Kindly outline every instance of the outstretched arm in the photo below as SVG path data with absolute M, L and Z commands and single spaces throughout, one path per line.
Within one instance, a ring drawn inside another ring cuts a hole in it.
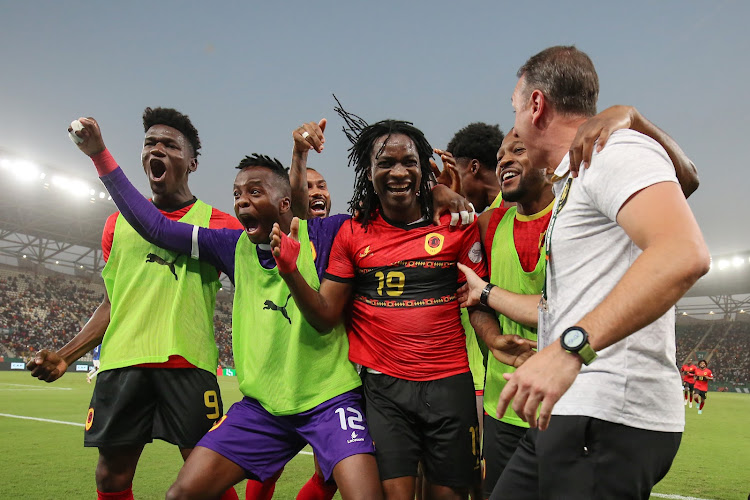
M 144 239 L 163 248 L 185 254 L 195 258 L 205 259 L 220 270 L 228 273 L 232 277 L 231 266 L 224 262 L 218 245 L 206 238 L 206 244 L 199 245 L 198 233 L 215 234 L 228 231 L 236 235 L 238 231 L 226 230 L 212 230 L 170 220 L 166 217 L 134 187 L 106 148 L 97 122 L 92 118 L 79 118 L 84 129 L 76 131 L 69 129 L 70 133 L 74 133 L 82 140 L 77 144 L 80 150 L 91 157 L 103 183 L 123 216 Z
M 325 140 L 324 133 L 327 121 L 324 117 L 318 123 L 312 122 L 304 124 L 293 131 L 294 148 L 289 175 L 292 189 L 292 209 L 293 215 L 301 219 L 307 219 L 309 210 L 309 196 L 307 180 L 307 159 L 311 148 L 320 154 L 324 147 Z
M 38 352 L 27 364 L 26 368 L 31 371 L 31 376 L 47 382 L 53 382 L 63 376 L 70 365 L 102 342 L 104 335 L 109 324 L 111 304 L 108 296 L 105 290 L 104 299 L 78 334 L 67 344 L 58 351 L 54 352 L 44 349 Z
M 581 165 L 585 168 L 589 167 L 595 143 L 598 152 L 602 150 L 611 134 L 616 130 L 625 129 L 631 129 L 648 136 L 657 141 L 666 151 L 674 166 L 679 183 L 686 199 L 700 186 L 696 167 L 672 138 L 644 117 L 636 108 L 629 106 L 616 105 L 606 109 L 590 119 L 580 126 L 570 148 L 570 167 L 575 178 Z
M 536 327 L 538 322 L 538 306 L 541 295 L 526 295 L 514 293 L 495 286 L 491 290 L 486 304 L 494 310 L 502 314 L 513 321 L 527 326 Z M 458 269 L 466 275 L 467 281 L 458 291 L 458 299 L 461 307 L 474 307 L 480 304 L 479 300 L 482 292 L 488 283 L 479 277 L 475 272 L 465 265 L 458 263 Z
M 327 333 L 343 320 L 343 311 L 350 298 L 352 285 L 323 279 L 319 290 L 314 290 L 306 281 L 299 271 L 296 264 L 300 249 L 300 245 L 298 241 L 299 219 L 293 218 L 291 225 L 291 232 L 289 237 L 280 230 L 279 224 L 275 222 L 271 235 L 271 242 L 272 252 L 276 261 L 279 273 L 286 283 L 298 308 L 308 322 L 320 333 Z

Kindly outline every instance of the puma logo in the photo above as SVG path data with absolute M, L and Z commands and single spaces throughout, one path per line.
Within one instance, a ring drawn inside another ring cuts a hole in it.
M 174 280 L 179 280 L 175 270 L 175 263 L 179 256 L 174 259 L 176 260 L 169 262 L 157 255 L 150 252 L 147 256 L 146 262 L 153 262 L 162 265 L 167 266 L 176 279 Z
M 287 298 L 284 306 L 279 306 L 274 303 L 270 300 L 266 300 L 264 304 L 263 310 L 269 309 L 271 310 L 280 311 L 284 318 L 291 324 L 291 320 L 288 315 L 286 308 L 291 297 L 291 292 Z
M 360 258 L 363 258 L 370 254 L 370 246 L 368 245 L 359 255 Z

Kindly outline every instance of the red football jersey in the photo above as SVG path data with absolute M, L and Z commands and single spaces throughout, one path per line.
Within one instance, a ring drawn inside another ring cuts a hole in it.
M 391 224 L 378 214 L 368 225 L 367 232 L 357 221 L 349 221 L 342 226 L 334 242 L 326 275 L 326 279 L 353 284 L 353 302 L 347 324 L 350 346 L 350 361 L 395 377 L 415 381 L 435 380 L 469 371 L 465 337 L 461 323 L 456 291 L 464 276 L 458 272 L 456 262 L 461 262 L 474 270 L 479 276 L 487 277 L 487 269 L 481 246 L 477 224 L 451 231 L 448 226 L 449 216 L 442 218 L 440 227 L 428 221 L 407 225 Z
M 706 368 L 702 369 L 700 368 L 696 368 L 695 375 L 695 382 L 694 389 L 704 391 L 708 391 L 708 380 L 713 377 L 711 369 Z
M 681 370 L 683 373 L 683 381 L 691 384 L 695 382 L 695 372 L 697 369 L 696 365 L 691 365 L 683 364 Z

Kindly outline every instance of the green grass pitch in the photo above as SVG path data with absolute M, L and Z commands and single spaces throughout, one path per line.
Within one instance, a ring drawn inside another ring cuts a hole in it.
M 0 416 L 0 498 L 74 499 L 95 498 L 94 471 L 97 459 L 97 449 L 84 448 L 82 442 L 84 421 L 93 386 L 86 383 L 84 374 L 69 373 L 53 384 L 41 383 L 22 372 L 0 372 L 0 414 L 31 417 L 75 423 L 79 426 Z M 747 499 L 750 492 L 750 394 L 710 393 L 703 415 L 698 415 L 696 408 L 686 410 L 686 429 L 679 452 L 669 474 L 654 490 L 656 498 Z M 176 476 L 182 461 L 176 448 L 159 440 L 145 447 L 134 482 L 133 491 L 137 499 L 164 498 L 164 493 Z M 294 499 L 298 490 L 313 473 L 313 461 L 310 455 L 300 454 L 288 465 L 277 485 L 275 499 Z M 226 409 L 240 398 L 236 378 L 222 377 L 220 381 Z M 244 498 L 244 482 L 236 487 L 240 498 Z

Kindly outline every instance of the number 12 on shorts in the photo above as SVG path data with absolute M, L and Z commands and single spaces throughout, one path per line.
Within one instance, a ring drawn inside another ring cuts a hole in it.
M 358 410 L 347 406 L 346 410 L 343 408 L 338 408 L 334 411 L 339 417 L 341 430 L 353 429 L 356 430 L 365 430 L 365 426 L 361 425 L 363 421 L 362 413 Z M 351 413 L 347 419 L 346 415 L 346 411 Z

